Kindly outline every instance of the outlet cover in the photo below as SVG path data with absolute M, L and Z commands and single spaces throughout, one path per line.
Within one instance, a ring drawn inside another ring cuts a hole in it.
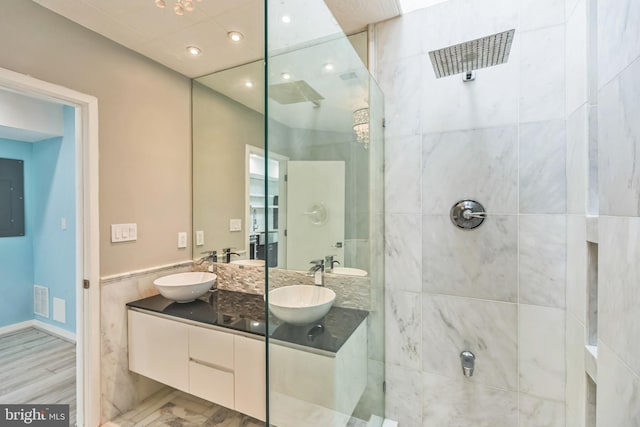
M 196 231 L 196 246 L 203 246 L 205 242 L 204 241 L 204 231 L 200 230 Z
M 240 219 L 230 219 L 229 227 L 229 231 L 241 231 L 242 229 L 242 220 Z
M 178 247 L 179 249 L 186 248 L 187 246 L 187 232 L 179 232 L 178 235 Z

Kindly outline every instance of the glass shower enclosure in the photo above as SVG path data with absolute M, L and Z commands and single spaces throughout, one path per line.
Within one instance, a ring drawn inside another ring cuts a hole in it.
M 267 378 L 267 424 L 280 427 L 381 426 L 384 419 L 384 299 L 383 96 L 364 63 L 368 46 L 366 33 L 348 38 L 322 0 L 266 0 L 265 101 L 264 193 L 266 256 Z M 290 286 L 287 302 L 297 306 L 293 319 L 275 311 L 274 307 L 282 302 L 282 289 Z M 306 317 L 315 306 L 331 307 L 326 316 L 310 321 Z M 306 285 L 297 291 L 291 285 Z

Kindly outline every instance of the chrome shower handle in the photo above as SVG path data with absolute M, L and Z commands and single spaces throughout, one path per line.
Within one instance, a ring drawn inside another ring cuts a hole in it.
M 478 218 L 487 218 L 489 213 L 485 212 L 475 212 L 471 210 L 467 209 L 468 210 L 463 211 L 462 215 L 465 219 Z

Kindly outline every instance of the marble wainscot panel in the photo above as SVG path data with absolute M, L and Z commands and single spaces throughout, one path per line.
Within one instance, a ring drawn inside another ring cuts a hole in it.
M 566 126 L 566 146 L 567 156 L 566 160 L 567 188 L 567 213 L 572 214 L 584 214 L 587 206 L 587 191 L 589 187 L 589 143 L 588 139 L 589 135 L 588 123 L 589 119 L 589 107 L 585 104 L 574 112 L 568 116 Z
M 640 82 L 636 79 L 640 69 L 640 59 L 638 59 L 613 80 L 598 92 L 598 167 L 600 215 L 625 216 L 640 216 L 640 170 L 637 166 L 640 162 L 640 152 L 637 148 L 640 138 L 640 121 L 636 119 L 640 114 L 640 105 L 637 100 L 640 99 Z
M 636 338 L 640 336 L 640 322 L 638 322 L 638 308 L 640 301 L 640 249 L 637 244 L 640 239 L 640 218 L 599 217 L 599 221 L 598 284 L 598 337 L 600 341 L 606 343 L 615 354 L 623 361 L 638 375 L 640 374 L 640 341 Z
M 519 427 L 565 427 L 565 406 L 564 402 L 542 399 L 522 393 L 519 394 Z
M 520 122 L 534 122 L 555 119 L 565 119 L 565 44 L 565 32 L 564 25 L 557 25 L 520 34 L 521 52 L 520 93 L 520 105 L 519 116 Z
M 602 379 L 598 381 L 597 400 L 597 426 L 610 426 L 631 427 L 640 425 L 640 379 L 614 352 L 609 346 L 600 341 L 598 348 L 598 377 Z
M 386 318 L 386 343 L 387 347 L 386 362 L 407 368 L 420 369 L 422 365 L 422 307 L 422 294 L 397 290 L 389 290 L 387 293 L 385 314 Z
M 424 294 L 423 298 L 422 333 L 423 371 L 443 375 L 453 379 L 463 378 L 467 383 L 477 383 L 506 390 L 517 391 L 517 308 L 516 304 L 439 295 Z M 472 377 L 464 378 L 462 373 L 459 355 L 463 350 L 472 351 L 476 357 L 476 366 Z
M 615 76 L 628 66 L 634 60 L 640 56 L 640 33 L 635 25 L 629 24 L 640 22 L 640 3 L 636 0 L 620 0 L 613 2 L 597 1 L 597 21 L 598 27 L 597 31 L 598 39 L 598 87 L 601 88 Z
M 186 262 L 180 264 L 160 267 L 101 278 L 101 399 L 102 403 L 101 418 L 102 422 L 106 422 L 131 409 L 148 397 L 165 386 L 136 374 L 132 373 L 128 370 L 127 315 L 126 303 L 158 294 L 153 282 L 156 278 L 166 275 L 188 271 L 192 270 L 192 262 Z
M 562 215 L 522 215 L 519 219 L 519 302 L 530 304 L 561 308 L 565 308 L 566 250 L 566 217 Z
M 517 147 L 518 135 L 516 125 L 483 129 L 477 129 L 424 135 L 422 147 L 422 213 L 426 215 L 433 214 L 448 215 L 452 205 L 460 199 L 471 198 L 482 203 L 487 211 L 502 214 L 512 214 L 517 212 L 517 188 L 518 172 Z M 444 179 L 451 174 L 452 165 L 460 165 L 455 170 L 455 179 Z
M 338 307 L 361 309 L 370 311 L 372 304 L 371 279 L 367 277 L 349 276 L 325 273 L 325 287 L 336 291 L 336 301 L 334 305 Z M 265 291 L 265 267 L 243 266 L 235 264 L 215 263 L 214 270 L 218 277 L 216 283 L 219 289 L 263 295 Z M 271 289 L 293 285 L 314 285 L 314 278 L 305 272 L 279 269 L 269 269 L 269 284 Z M 206 271 L 209 266 L 207 262 L 195 267 L 199 270 Z
M 558 401 L 564 404 L 565 396 L 565 312 L 561 309 L 520 304 L 518 316 L 518 355 L 519 377 L 519 390 L 530 395 L 545 399 Z
M 566 132 L 564 119 L 524 124 L 520 125 L 519 196 L 520 213 L 528 213 L 548 214 L 553 213 L 564 214 L 566 210 L 566 153 L 565 138 Z
M 481 226 L 471 232 L 460 229 L 453 225 L 448 216 L 436 216 L 424 215 L 423 220 L 422 250 L 423 280 L 423 292 L 428 293 L 463 296 L 486 299 L 513 302 L 517 301 L 517 219 L 515 215 L 510 216 L 496 215 L 488 217 Z
M 438 375 L 423 373 L 423 427 L 438 426 L 511 427 L 517 426 L 518 420 L 518 393 L 485 386 L 470 382 L 468 378 L 452 379 Z

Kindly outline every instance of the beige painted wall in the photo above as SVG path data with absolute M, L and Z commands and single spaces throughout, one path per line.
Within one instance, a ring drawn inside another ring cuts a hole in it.
M 101 276 L 191 259 L 191 148 L 190 83 L 189 79 L 26 0 L 4 0 L 0 21 L 0 67 L 26 74 L 97 97 L 99 102 L 100 192 Z M 138 241 L 110 244 L 110 223 L 138 223 Z M 189 233 L 188 249 L 177 249 L 177 234 L 181 230 Z

